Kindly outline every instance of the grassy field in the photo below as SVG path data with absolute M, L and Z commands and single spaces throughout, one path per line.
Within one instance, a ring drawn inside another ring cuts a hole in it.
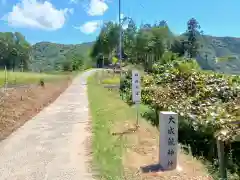
M 26 84 L 35 83 L 39 83 L 40 79 L 44 79 L 44 81 L 49 81 L 59 79 L 66 77 L 66 75 L 62 74 L 49 74 L 41 73 L 23 72 L 16 72 L 8 71 L 6 76 L 4 71 L 0 71 L 0 86 L 4 85 L 5 81 L 5 77 L 7 77 L 7 80 L 8 84 Z

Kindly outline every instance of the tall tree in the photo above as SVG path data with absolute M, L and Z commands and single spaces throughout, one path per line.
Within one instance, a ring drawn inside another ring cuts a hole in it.
M 123 51 L 127 56 L 123 58 L 124 61 L 126 57 L 131 61 L 129 62 L 134 63 L 143 64 L 146 69 L 147 70 L 151 71 L 152 65 L 157 61 L 162 63 L 166 62 L 167 57 L 171 55 L 171 51 L 167 54 L 163 55 L 166 51 L 172 50 L 180 55 L 184 54 L 185 46 L 179 41 L 176 38 L 167 25 L 166 21 L 159 21 L 153 25 L 149 24 L 144 24 L 139 28 L 137 28 L 134 21 L 129 18 L 128 24 L 127 28 L 123 30 Z M 104 56 L 107 56 L 112 59 L 115 51 L 116 53 L 118 49 L 119 35 L 119 26 L 112 22 L 107 22 L 102 28 L 100 33 L 93 47 L 91 54 L 92 58 L 96 57 L 100 54 Z M 195 31 L 198 30 L 198 23 L 194 24 L 193 21 L 189 21 L 189 28 L 188 26 L 189 34 L 189 44 L 192 45 L 190 51 L 193 55 L 196 48 L 196 39 L 194 39 Z
M 95 61 L 99 60 L 99 55 L 102 56 L 103 56 L 103 60 L 105 59 L 104 57 L 109 57 L 106 59 L 110 62 L 112 58 L 114 51 L 115 53 L 118 47 L 119 33 L 119 27 L 116 23 L 110 22 L 106 22 L 108 23 L 105 23 L 101 30 L 101 31 L 95 43 L 91 52 L 91 57 L 95 59 Z M 100 59 L 102 59 L 101 57 Z
M 187 23 L 187 34 L 188 40 L 187 38 L 188 48 L 187 48 L 190 58 L 196 57 L 199 48 L 198 37 L 200 34 L 200 26 L 198 22 L 195 18 L 191 18 Z
M 0 66 L 3 68 L 5 66 L 9 69 L 10 69 L 14 70 L 17 65 L 18 67 L 21 63 L 22 65 L 22 67 L 26 69 L 28 67 L 29 59 L 30 53 L 29 55 L 31 45 L 26 41 L 24 36 L 20 33 L 18 32 L 14 33 L 10 32 L 5 32 L 7 33 L 0 33 L 0 46 L 1 50 L 0 61 Z
M 123 31 L 124 36 L 123 37 L 123 49 L 124 55 L 125 53 L 132 63 L 134 61 L 135 55 L 134 50 L 136 45 L 136 41 L 135 41 L 137 29 L 135 22 L 131 19 L 130 20 L 128 23 L 128 27 Z

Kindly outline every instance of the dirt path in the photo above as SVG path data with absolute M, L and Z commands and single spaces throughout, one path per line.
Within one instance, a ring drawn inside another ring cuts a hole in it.
M 91 70 L 77 77 L 65 92 L 61 94 L 57 100 L 42 111 L 6 139 L 0 143 L 0 179 L 3 180 L 80 180 L 89 180 L 93 178 L 88 172 L 86 163 L 88 160 L 83 143 L 89 134 L 87 133 L 88 115 L 88 103 L 86 87 L 86 78 L 95 70 Z

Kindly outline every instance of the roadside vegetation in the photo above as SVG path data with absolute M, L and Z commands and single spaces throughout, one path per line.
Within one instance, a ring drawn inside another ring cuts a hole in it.
M 239 149 L 240 145 L 236 140 L 239 136 L 240 98 L 240 80 L 239 76 L 233 75 L 226 75 L 210 71 L 203 70 L 196 58 L 203 48 L 199 37 L 201 33 L 200 27 L 196 19 L 192 18 L 187 23 L 187 32 L 182 37 L 176 37 L 172 34 L 165 21 L 162 21 L 153 25 L 145 24 L 138 29 L 132 19 L 128 23 L 128 28 L 124 30 L 123 61 L 126 64 L 133 64 L 132 68 L 135 69 L 134 65 L 142 66 L 143 71 L 142 76 L 142 104 L 151 109 L 143 115 L 150 121 L 153 126 L 158 126 L 159 121 L 158 116 L 158 111 L 174 111 L 178 113 L 180 118 L 179 133 L 179 139 L 180 143 L 190 146 L 192 152 L 195 157 L 201 157 L 210 162 L 212 171 L 211 172 L 212 176 L 217 179 L 219 178 L 218 160 L 216 140 L 218 138 L 225 142 L 226 165 L 229 180 L 236 180 L 240 178 L 240 153 Z M 91 54 L 97 61 L 100 53 L 106 63 L 108 57 L 117 56 L 118 38 L 119 26 L 109 21 L 102 29 Z M 127 104 L 132 105 L 131 94 L 131 71 L 125 72 L 120 80 L 120 93 Z M 101 82 L 112 82 L 109 78 Z
M 136 129 L 136 108 L 125 103 L 120 96 L 119 91 L 116 87 L 105 88 L 104 79 L 112 79 L 112 85 L 118 85 L 119 81 L 115 81 L 116 78 L 120 79 L 118 74 L 113 79 L 113 73 L 102 73 L 100 72 L 89 78 L 88 83 L 88 88 L 89 102 L 92 119 L 92 131 L 93 135 L 92 140 L 92 146 L 93 158 L 92 165 L 98 174 L 98 179 L 117 180 L 127 179 L 136 180 L 143 179 L 148 180 L 152 180 L 161 178 L 170 180 L 175 178 L 189 180 L 198 177 L 204 180 L 210 180 L 212 176 L 208 176 L 209 171 L 202 165 L 201 161 L 194 158 L 190 155 L 185 154 L 184 150 L 181 150 L 179 158 L 180 164 L 183 169 L 185 169 L 185 173 L 180 174 L 176 171 L 159 175 L 155 173 L 141 173 L 141 167 L 158 163 L 158 158 L 159 148 L 158 144 L 159 140 L 158 138 L 159 134 L 158 128 L 153 126 L 145 119 L 143 119 L 145 113 L 151 112 L 147 106 L 143 105 L 140 106 L 140 113 L 141 115 L 139 123 L 140 127 Z

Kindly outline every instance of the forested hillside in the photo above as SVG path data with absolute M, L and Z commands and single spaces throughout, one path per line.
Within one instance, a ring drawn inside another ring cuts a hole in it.
M 200 54 L 201 55 L 196 58 L 203 69 L 206 69 L 233 74 L 240 74 L 240 38 L 228 37 L 217 37 L 205 35 L 200 35 L 199 39 L 202 46 L 199 50 Z
M 69 45 L 59 44 L 48 42 L 39 42 L 32 46 L 31 55 L 32 53 L 33 58 L 30 67 L 33 71 L 39 71 L 37 70 L 46 71 L 61 70 L 61 65 L 65 63 L 66 64 L 73 55 L 77 57 L 81 57 L 84 62 L 81 63 L 86 64 L 90 63 L 89 64 L 90 67 L 91 65 L 90 59 L 89 57 L 89 53 L 93 43 L 85 43 L 74 45 Z
M 8 70 L 17 71 L 34 71 L 38 72 L 57 71 L 69 71 L 76 70 L 80 68 L 84 68 L 92 66 L 91 62 L 89 58 L 89 54 L 91 47 L 92 43 L 86 43 L 75 45 L 69 45 L 59 44 L 47 42 L 41 42 L 36 44 L 32 46 L 30 44 L 21 33 L 17 32 L 14 33 L 10 32 L 0 32 L 0 68 L 4 70 L 5 66 Z

